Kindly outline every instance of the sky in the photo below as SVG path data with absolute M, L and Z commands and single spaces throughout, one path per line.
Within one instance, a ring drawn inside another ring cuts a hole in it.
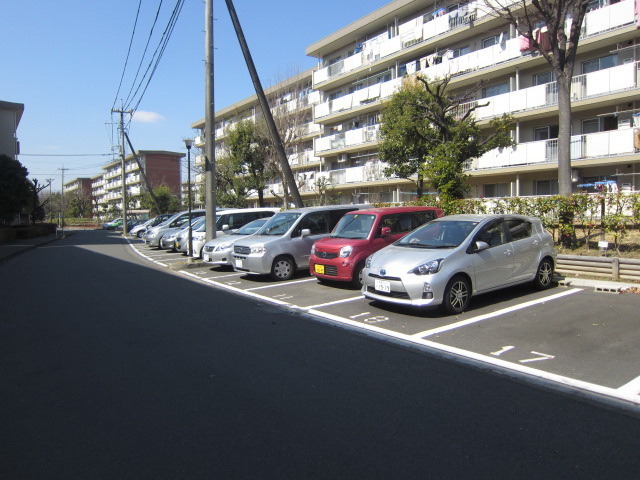
M 204 118 L 205 0 L 185 0 L 157 67 L 145 90 L 150 75 L 143 75 L 154 62 L 154 57 L 178 0 L 0 0 L 0 16 L 3 25 L 0 31 L 0 100 L 24 104 L 24 112 L 17 131 L 21 152 L 18 158 L 29 171 L 29 177 L 45 184 L 51 178 L 53 191 L 60 191 L 63 170 L 65 183 L 77 177 L 90 177 L 101 173 L 101 166 L 112 160 L 118 139 L 116 122 L 120 119 L 111 109 L 138 107 L 129 127 L 129 135 L 135 150 L 165 150 L 187 153 L 182 140 L 196 135 L 190 124 Z M 235 0 L 234 4 L 262 84 L 265 88 L 316 65 L 318 60 L 304 55 L 308 46 L 386 4 L 391 0 L 302 2 L 291 0 Z M 224 0 L 214 0 L 214 84 L 215 110 L 221 109 L 255 94 Z

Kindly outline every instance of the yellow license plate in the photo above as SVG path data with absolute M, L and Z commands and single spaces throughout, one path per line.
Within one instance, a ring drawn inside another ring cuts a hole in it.
M 323 265 L 315 264 L 315 272 L 319 274 L 324 274 L 325 272 L 325 266 Z

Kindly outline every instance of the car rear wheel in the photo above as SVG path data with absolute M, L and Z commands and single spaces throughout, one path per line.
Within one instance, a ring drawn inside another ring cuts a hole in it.
M 448 283 L 445 289 L 442 307 L 445 312 L 449 314 L 458 314 L 463 312 L 469 305 L 471 297 L 471 286 L 469 280 L 463 276 L 459 275 L 452 278 Z
M 288 257 L 279 257 L 274 260 L 271 271 L 271 277 L 275 280 L 287 280 L 291 278 L 295 272 L 295 267 L 294 263 L 292 259 Z
M 145 231 L 141 230 L 137 232 L 137 236 L 138 238 L 142 238 L 142 237 L 144 233 L 144 232 Z
M 540 263 L 537 269 L 535 277 L 533 281 L 533 285 L 536 289 L 540 290 L 544 290 L 550 288 L 552 282 L 554 271 L 554 265 L 552 260 L 548 258 L 544 258 Z

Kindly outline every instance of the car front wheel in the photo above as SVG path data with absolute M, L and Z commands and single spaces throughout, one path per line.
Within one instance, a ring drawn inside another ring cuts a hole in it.
M 290 279 L 293 275 L 295 271 L 295 266 L 291 258 L 285 257 L 277 257 L 272 266 L 271 273 L 271 277 L 275 280 L 281 281 Z
M 543 290 L 547 289 L 551 287 L 554 271 L 554 265 L 552 260 L 548 258 L 544 258 L 540 263 L 537 269 L 535 279 L 534 277 L 533 283 L 534 287 L 539 290 Z
M 471 297 L 471 286 L 469 280 L 463 276 L 459 275 L 452 278 L 448 283 L 445 289 L 442 307 L 445 312 L 449 314 L 458 314 L 463 312 L 469 305 Z

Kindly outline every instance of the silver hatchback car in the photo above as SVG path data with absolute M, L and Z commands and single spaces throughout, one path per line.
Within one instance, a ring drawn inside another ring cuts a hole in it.
M 540 290 L 551 287 L 556 260 L 552 237 L 537 218 L 518 215 L 453 215 L 434 220 L 418 228 L 390 246 L 386 247 L 367 258 L 363 272 L 363 293 L 366 298 L 386 302 L 417 307 L 441 305 L 444 311 L 450 314 L 462 313 L 468 306 L 472 296 L 518 284 L 530 282 Z

